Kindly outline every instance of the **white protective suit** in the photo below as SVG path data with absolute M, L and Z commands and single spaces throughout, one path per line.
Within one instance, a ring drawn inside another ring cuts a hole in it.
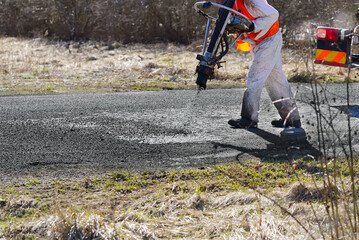
M 242 37 L 243 41 L 250 43 L 253 47 L 253 61 L 248 73 L 247 84 L 247 88 L 244 94 L 241 116 L 252 120 L 253 121 L 258 122 L 258 117 L 260 97 L 263 87 L 265 87 L 271 99 L 274 103 L 282 119 L 291 122 L 295 120 L 300 120 L 299 112 L 296 106 L 295 101 L 285 74 L 282 68 L 281 54 L 282 40 L 282 36 L 280 30 L 275 35 L 268 37 L 261 41 L 258 45 L 244 33 Z M 250 14 L 257 19 L 253 20 L 254 26 L 254 32 L 267 31 L 277 20 L 279 15 L 277 10 L 268 4 L 266 0 L 244 0 L 244 4 Z

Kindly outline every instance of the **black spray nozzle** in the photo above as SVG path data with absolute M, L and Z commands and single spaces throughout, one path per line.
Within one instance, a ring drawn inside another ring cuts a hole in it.
M 197 78 L 196 83 L 200 88 L 206 89 L 206 86 L 208 79 L 212 79 L 214 74 L 214 70 L 213 68 L 206 65 L 199 64 L 197 67 L 196 72 L 198 74 Z
M 196 83 L 199 88 L 200 89 L 206 90 L 204 89 L 206 89 L 207 79 L 208 81 L 208 76 L 206 74 L 202 73 L 199 72 L 197 78 Z

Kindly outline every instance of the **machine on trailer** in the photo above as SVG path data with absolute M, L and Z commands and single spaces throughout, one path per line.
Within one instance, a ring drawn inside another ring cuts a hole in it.
M 359 67 L 359 54 L 353 54 L 353 50 L 354 46 L 359 44 L 359 34 L 357 33 L 359 26 L 357 26 L 352 30 L 335 28 L 325 27 L 316 27 L 316 35 L 317 43 L 315 53 L 315 58 L 314 62 L 317 64 L 330 65 L 328 66 L 344 67 L 350 69 L 354 69 Z

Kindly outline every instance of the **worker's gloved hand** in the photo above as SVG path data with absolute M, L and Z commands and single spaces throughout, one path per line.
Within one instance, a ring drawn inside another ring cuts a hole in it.
M 254 31 L 254 29 L 255 27 L 253 22 L 251 22 L 251 24 L 249 26 L 248 30 L 244 31 L 246 32 L 250 32 Z
M 255 27 L 253 22 L 246 19 L 242 17 L 236 16 L 234 16 L 230 18 L 227 26 L 226 29 L 229 33 L 236 33 L 251 32 L 253 31 Z

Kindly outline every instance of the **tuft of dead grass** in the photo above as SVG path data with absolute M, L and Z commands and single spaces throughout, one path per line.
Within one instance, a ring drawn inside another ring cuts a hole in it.
M 48 239 L 114 239 L 116 236 L 113 228 L 106 222 L 104 218 L 95 214 L 82 213 L 78 215 L 74 213 L 63 214 L 61 213 L 55 216 L 51 216 L 47 218 L 38 223 L 47 225 L 48 230 L 46 233 Z
M 315 187 L 317 186 L 308 187 L 298 182 L 298 183 L 293 184 L 288 193 L 286 196 L 290 201 L 305 202 L 310 201 L 314 201 L 323 202 L 327 199 L 331 199 L 332 197 L 334 200 L 335 193 L 339 193 L 337 194 L 340 195 L 340 190 L 335 186 L 330 187 L 332 188 L 321 186 L 323 187 Z

